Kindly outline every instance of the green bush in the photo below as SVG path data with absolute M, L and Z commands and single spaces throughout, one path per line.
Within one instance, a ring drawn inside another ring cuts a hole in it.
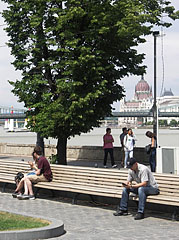
M 52 154 L 49 158 L 50 164 L 56 164 L 58 162 L 57 159 L 57 154 Z

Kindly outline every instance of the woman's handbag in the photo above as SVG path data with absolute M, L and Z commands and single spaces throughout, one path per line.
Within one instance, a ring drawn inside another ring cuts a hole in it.
M 145 150 L 147 154 L 150 154 L 151 150 L 151 144 L 147 144 L 149 145 L 145 146 Z

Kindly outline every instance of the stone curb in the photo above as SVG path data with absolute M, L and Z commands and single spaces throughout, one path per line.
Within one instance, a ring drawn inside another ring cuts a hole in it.
M 12 212 L 12 211 L 9 213 L 17 214 L 29 217 L 38 218 L 44 219 L 51 222 L 48 226 L 39 228 L 28 229 L 24 230 L 8 231 L 4 231 L 0 232 L 0 239 L 9 240 L 29 240 L 42 239 L 46 239 L 56 237 L 58 237 L 64 234 L 65 233 L 64 229 L 64 225 L 62 221 L 60 220 L 38 216 L 24 214 L 20 214 L 16 212 Z

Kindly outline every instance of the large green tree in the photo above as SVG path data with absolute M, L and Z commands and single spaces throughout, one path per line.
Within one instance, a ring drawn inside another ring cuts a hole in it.
M 138 44 L 145 42 L 144 36 L 150 34 L 154 25 L 162 25 L 169 26 L 169 24 L 161 22 L 161 15 L 166 14 L 175 19 L 174 8 L 169 6 L 169 1 L 159 0 L 69 0 L 64 2 L 60 0 L 2 0 L 8 4 L 8 9 L 3 12 L 3 15 L 7 24 L 6 30 L 10 39 L 8 43 L 12 54 L 15 58 L 13 65 L 22 72 L 22 78 L 11 83 L 13 86 L 13 93 L 19 97 L 19 101 L 24 102 L 26 107 L 32 109 L 28 111 L 29 122 L 29 126 L 32 130 L 41 134 L 40 136 L 58 138 L 57 152 L 59 163 L 66 164 L 66 147 L 68 138 L 82 132 L 86 132 L 95 127 L 99 126 L 99 121 L 105 117 L 110 115 L 112 110 L 111 104 L 115 101 L 120 100 L 124 93 L 123 89 L 117 81 L 130 74 L 141 75 L 146 69 L 141 65 L 145 54 L 138 54 L 135 48 Z

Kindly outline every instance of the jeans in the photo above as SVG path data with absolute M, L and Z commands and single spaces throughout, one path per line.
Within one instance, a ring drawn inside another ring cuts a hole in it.
M 151 171 L 151 172 L 155 172 L 156 170 L 156 148 L 154 148 L 153 150 L 152 148 L 150 155 L 149 160 Z
M 127 162 L 128 158 L 132 158 L 133 156 L 133 150 L 131 151 L 125 151 L 125 155 L 124 166 L 125 168 L 127 166 Z
M 122 210 L 127 210 L 128 208 L 129 193 L 132 192 L 136 194 L 138 194 L 139 198 L 138 211 L 140 213 L 144 213 L 145 205 L 147 196 L 150 195 L 155 195 L 159 194 L 159 189 L 149 186 L 145 186 L 147 187 L 142 187 L 129 189 L 125 188 L 123 189 L 122 198 L 120 202 L 120 206 L 119 209 Z
M 113 153 L 113 148 L 107 148 L 105 149 L 104 150 L 104 154 L 105 152 L 104 159 L 104 166 L 106 166 L 108 153 L 110 154 L 111 162 L 112 167 L 114 165 L 115 165 Z

